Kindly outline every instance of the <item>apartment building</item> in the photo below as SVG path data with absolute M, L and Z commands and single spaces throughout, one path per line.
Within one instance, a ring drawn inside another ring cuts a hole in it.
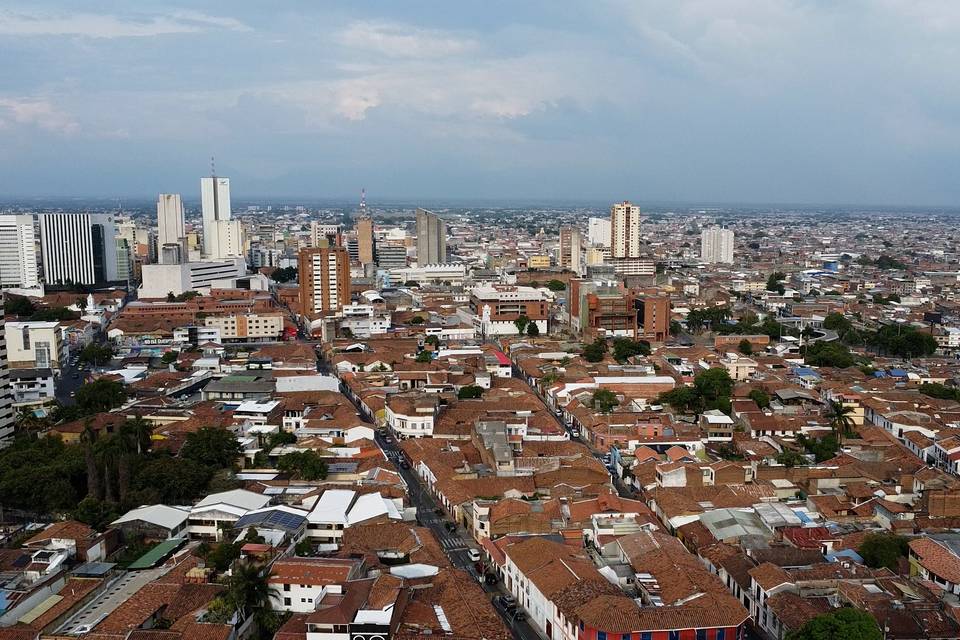
M 469 303 L 475 329 L 480 333 L 487 336 L 514 335 L 520 333 L 515 321 L 523 316 L 538 327 L 540 334 L 546 334 L 548 330 L 549 304 L 544 292 L 530 287 L 493 285 L 477 287 L 472 290 Z
M 282 314 L 252 314 L 243 314 L 208 317 L 204 319 L 204 327 L 218 329 L 221 340 L 253 341 L 260 340 L 279 340 L 282 336 L 284 328 L 284 319 Z

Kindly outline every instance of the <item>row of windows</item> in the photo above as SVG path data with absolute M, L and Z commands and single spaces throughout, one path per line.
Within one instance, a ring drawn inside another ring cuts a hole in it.
M 625 633 L 621 634 L 617 633 L 609 633 L 602 631 L 597 631 L 597 640 L 632 640 L 632 633 Z M 726 629 L 716 629 L 712 636 L 712 640 L 726 640 Z M 696 640 L 708 640 L 708 630 L 699 628 L 696 632 Z M 680 640 L 681 634 L 680 630 L 668 631 L 668 640 Z M 652 632 L 641 632 L 639 636 L 641 640 L 652 640 L 653 635 Z M 585 629 L 582 620 L 579 625 L 582 632 Z

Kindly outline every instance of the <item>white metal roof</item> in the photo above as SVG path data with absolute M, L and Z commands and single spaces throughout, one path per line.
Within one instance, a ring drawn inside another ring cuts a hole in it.
M 116 525 L 136 521 L 141 521 L 168 529 L 174 529 L 181 525 L 189 516 L 189 509 L 159 504 L 134 508 L 110 524 Z
M 194 506 L 196 507 L 203 507 L 221 504 L 234 506 L 249 510 L 261 508 L 270 502 L 270 498 L 265 495 L 241 489 L 237 489 L 208 495 Z

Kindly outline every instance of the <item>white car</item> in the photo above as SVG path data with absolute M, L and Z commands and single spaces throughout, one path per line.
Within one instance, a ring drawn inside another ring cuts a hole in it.
M 480 551 L 476 549 L 468 549 L 467 554 L 470 561 L 475 562 L 480 561 L 481 557 Z

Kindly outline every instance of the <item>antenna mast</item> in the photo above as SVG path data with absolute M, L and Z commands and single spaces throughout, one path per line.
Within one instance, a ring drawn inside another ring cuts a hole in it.
M 359 207 L 361 211 L 366 211 L 365 190 L 365 188 L 362 188 L 361 190 Z
M 210 161 L 211 173 L 211 177 L 216 177 L 215 162 L 215 160 L 214 156 L 211 156 Z

